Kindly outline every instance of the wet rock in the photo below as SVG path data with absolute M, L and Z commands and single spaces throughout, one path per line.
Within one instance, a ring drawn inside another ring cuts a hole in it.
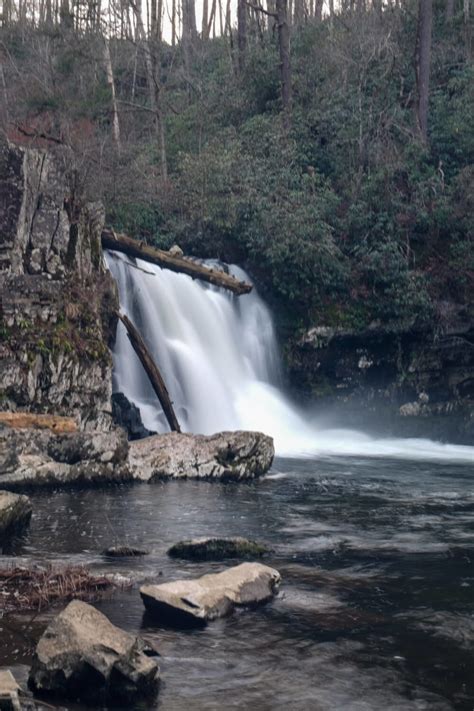
M 21 711 L 21 708 L 19 696 L 20 688 L 11 672 L 8 670 L 0 670 L 0 711 Z
M 82 432 L 58 434 L 37 430 L 16 430 L 0 427 L 0 486 L 9 489 L 16 489 L 51 486 L 82 486 L 118 483 L 132 480 L 132 476 L 127 466 L 128 442 L 124 430 L 118 429 L 107 432 Z
M 133 403 L 128 400 L 124 393 L 118 392 L 112 395 L 112 416 L 115 423 L 123 428 L 127 431 L 129 440 L 143 439 L 157 433 L 148 430 L 143 424 L 139 408 Z
M 175 581 L 158 585 L 145 585 L 139 590 L 147 611 L 155 618 L 166 623 L 187 626 L 202 626 L 215 619 L 229 615 L 236 606 L 250 606 L 268 601 L 275 595 L 281 579 L 279 573 L 274 569 L 259 563 L 244 563 L 217 574 L 209 574 L 197 579 Z
M 268 552 L 268 548 L 261 544 L 242 537 L 224 538 L 211 537 L 181 541 L 171 547 L 167 552 L 170 557 L 187 559 L 192 560 L 222 560 L 228 558 L 250 558 L 261 557 Z
M 126 545 L 121 546 L 112 546 L 108 548 L 103 551 L 103 555 L 109 557 L 138 557 L 148 555 L 148 551 L 138 548 Z
M 0 543 L 14 533 L 19 533 L 29 524 L 32 513 L 32 507 L 29 497 L 4 491 L 0 491 Z
M 34 692 L 98 705 L 109 704 L 126 707 L 137 699 L 150 697 L 158 693 L 159 667 L 150 656 L 156 654 L 139 638 L 117 628 L 102 614 L 85 602 L 73 601 L 50 624 L 37 645 L 28 682 Z
M 129 463 L 135 477 L 145 481 L 155 478 L 202 478 L 232 480 L 252 479 L 265 473 L 270 469 L 274 455 L 273 438 L 258 432 L 235 431 L 218 433 L 210 436 L 172 433 L 150 437 L 130 444 Z

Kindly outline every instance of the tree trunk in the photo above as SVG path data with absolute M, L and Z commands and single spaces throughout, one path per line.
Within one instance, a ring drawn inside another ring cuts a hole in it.
M 290 35 L 288 21 L 287 4 L 287 0 L 276 0 L 276 7 L 278 30 L 278 35 L 280 62 L 281 94 L 282 100 L 283 120 L 285 128 L 288 129 L 291 124 L 291 107 L 292 97 L 291 74 L 290 45 Z
M 111 230 L 105 228 L 102 233 L 102 248 L 120 252 L 134 258 L 138 258 L 178 273 L 184 273 L 195 279 L 199 279 L 220 287 L 227 289 L 238 295 L 249 293 L 252 289 L 252 285 L 242 281 L 226 273 L 206 266 L 193 261 L 147 245 L 122 234 L 117 234 Z
M 237 12 L 238 20 L 237 35 L 238 57 L 238 62 L 239 70 L 242 71 L 245 65 L 245 59 L 247 43 L 247 6 L 245 0 L 238 0 Z
M 171 431 L 180 432 L 180 427 L 173 408 L 172 402 L 165 384 L 160 372 L 149 351 L 141 335 L 134 325 L 126 315 L 118 313 L 118 317 L 125 326 L 129 340 L 143 366 L 162 407 Z
M 114 78 L 109 43 L 106 37 L 104 37 L 104 56 L 107 81 L 110 89 L 111 95 L 113 117 L 112 122 L 112 134 L 114 142 L 119 150 L 121 149 L 120 132 L 120 128 L 117 104 Z
M 418 128 L 423 142 L 427 143 L 428 137 L 429 84 L 431 59 L 431 46 L 433 13 L 432 0 L 419 0 L 419 9 L 417 35 L 416 70 L 418 94 L 417 113 Z
M 208 0 L 203 0 L 202 11 L 202 28 L 201 35 L 203 40 L 206 40 L 208 37 L 208 19 L 209 11 Z

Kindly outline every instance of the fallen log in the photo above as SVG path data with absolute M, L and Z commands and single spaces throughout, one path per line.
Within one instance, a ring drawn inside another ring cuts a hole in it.
M 70 432 L 74 432 L 78 429 L 76 421 L 72 417 L 68 417 L 44 414 L 39 414 L 24 412 L 0 412 L 0 423 L 15 429 L 49 429 L 55 432 L 65 433 Z
M 159 400 L 171 430 L 175 432 L 181 432 L 168 391 L 160 372 L 139 332 L 129 318 L 124 314 L 118 313 L 118 317 L 124 325 L 129 339 L 146 372 L 154 390 Z
M 123 253 L 128 256 L 141 259 L 178 273 L 184 273 L 195 279 L 199 279 L 228 290 L 237 295 L 242 295 L 248 293 L 252 290 L 252 285 L 222 271 L 211 268 L 180 256 L 174 255 L 166 251 L 147 245 L 122 234 L 118 234 L 109 229 L 104 229 L 101 238 L 103 248 Z

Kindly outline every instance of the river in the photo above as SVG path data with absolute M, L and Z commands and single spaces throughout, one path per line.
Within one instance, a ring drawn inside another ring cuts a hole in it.
M 166 557 L 166 549 L 177 540 L 199 535 L 244 535 L 270 544 L 272 552 L 265 561 L 279 570 L 284 578 L 278 598 L 260 609 L 240 612 L 197 631 L 176 631 L 158 626 L 147 618 L 136 586 L 98 603 L 98 607 L 116 624 L 151 639 L 161 653 L 162 685 L 156 708 L 165 711 L 240 709 L 312 711 L 447 710 L 472 711 L 474 704 L 474 474 L 470 464 L 369 458 L 328 457 L 316 459 L 277 459 L 270 474 L 261 480 L 243 484 L 180 481 L 98 490 L 35 494 L 33 523 L 27 536 L 13 551 L 26 559 L 90 564 L 93 569 L 131 573 L 138 583 L 147 578 L 166 580 L 222 569 L 223 564 L 179 562 Z M 0 664 L 9 664 L 21 680 L 26 678 L 32 643 L 48 619 L 28 616 L 1 621 Z M 126 542 L 151 549 L 150 556 L 125 562 L 106 561 L 100 553 L 107 545 Z

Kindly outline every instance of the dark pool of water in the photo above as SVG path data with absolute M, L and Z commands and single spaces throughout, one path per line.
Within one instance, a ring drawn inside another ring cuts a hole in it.
M 242 535 L 268 542 L 274 550 L 266 562 L 279 569 L 284 579 L 278 598 L 261 609 L 240 612 L 197 631 L 176 631 L 155 626 L 146 619 L 137 586 L 97 605 L 116 624 L 151 639 L 161 652 L 162 686 L 156 708 L 165 711 L 229 709 L 335 711 L 473 710 L 474 702 L 474 472 L 471 466 L 382 460 L 279 460 L 267 478 L 247 484 L 217 484 L 189 481 L 152 484 L 116 489 L 34 495 L 35 512 L 28 538 L 18 543 L 14 552 L 29 559 L 85 562 L 98 569 L 131 573 L 139 580 L 159 577 L 160 581 L 222 569 L 222 564 L 180 562 L 167 559 L 166 549 L 179 539 L 202 535 Z M 1 619 L 0 665 L 11 666 L 20 678 L 26 678 L 32 641 L 42 632 L 45 618 Z M 99 551 L 116 542 L 151 548 L 151 556 L 129 562 L 105 562 Z

